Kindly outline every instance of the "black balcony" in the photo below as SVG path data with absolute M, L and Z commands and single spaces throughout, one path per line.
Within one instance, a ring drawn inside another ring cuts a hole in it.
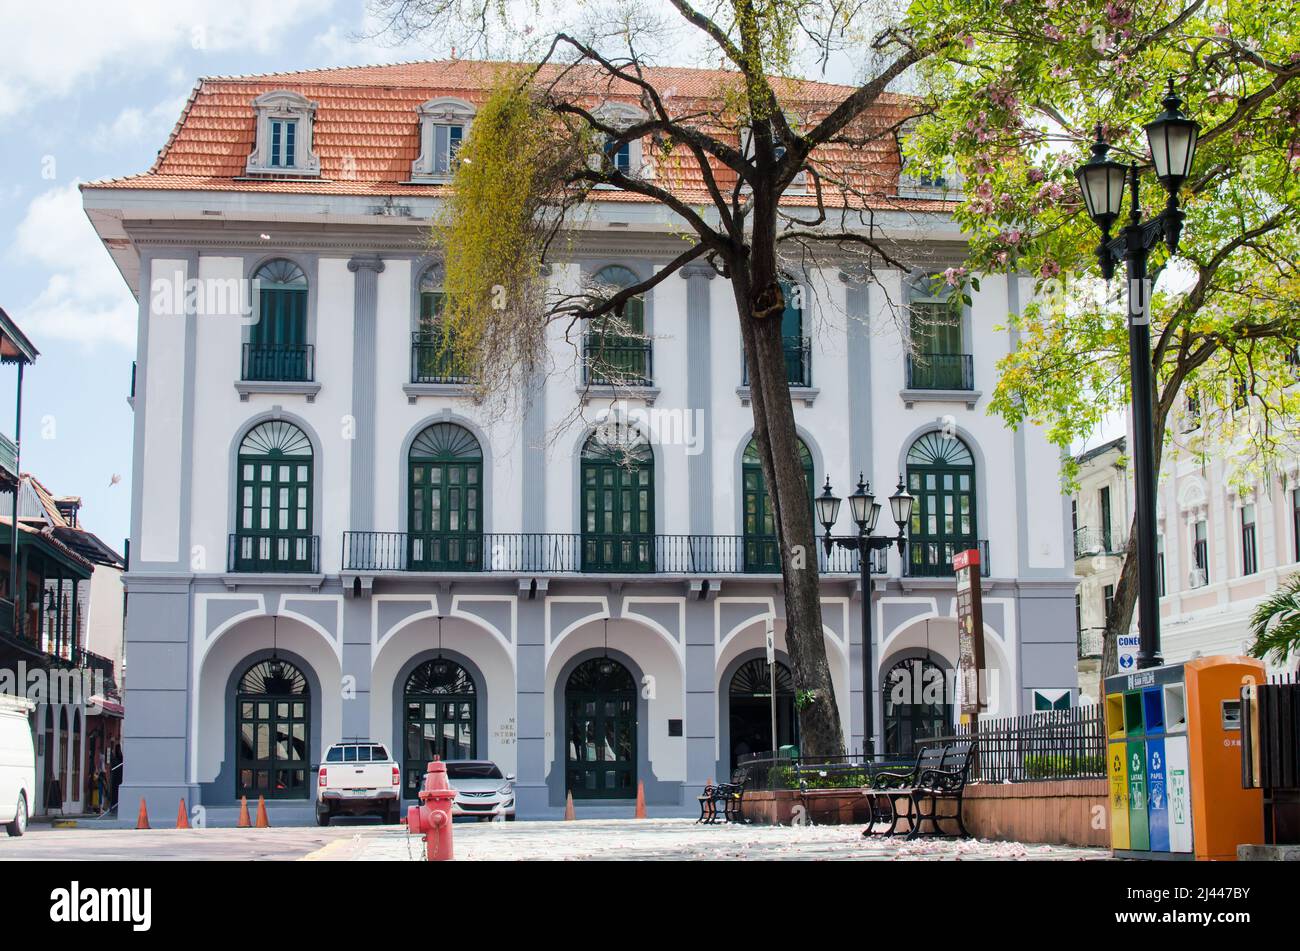
M 951 390 L 968 391 L 974 389 L 973 370 L 973 358 L 971 354 L 948 354 L 927 353 L 923 354 L 908 354 L 906 360 L 906 388 L 921 390 Z
M 314 382 L 314 347 L 310 345 L 269 345 L 246 343 L 243 345 L 242 380 L 249 381 L 290 382 Z
M 584 347 L 583 381 L 587 385 L 632 386 L 653 386 L 652 348 L 649 342 L 614 343 L 602 340 L 599 336 L 588 335 Z
M 313 535 L 267 532 L 241 532 L 228 536 L 228 571 L 238 573 L 319 573 L 319 537 Z
M 779 574 L 779 562 L 759 563 L 747 555 L 759 539 L 741 536 L 545 533 L 488 533 L 470 536 L 460 533 L 453 537 L 459 552 L 475 552 L 473 557 L 436 561 L 412 556 L 418 550 L 429 551 L 429 537 L 397 532 L 345 532 L 343 537 L 342 570 L 365 572 L 448 571 L 526 574 L 665 574 L 696 575 Z M 817 545 L 818 570 L 825 574 L 857 575 L 857 552 L 836 547 L 829 556 Z M 886 553 L 876 552 L 872 562 L 872 573 L 883 574 L 887 569 Z
M 463 365 L 463 360 L 453 350 L 446 335 L 439 333 L 416 332 L 412 334 L 411 355 L 411 382 L 434 384 L 468 384 L 472 382 L 472 375 Z
M 954 573 L 952 566 L 953 556 L 965 550 L 978 549 L 980 557 L 980 574 L 986 577 L 990 574 L 987 540 L 967 539 L 917 539 L 906 542 L 904 557 L 904 574 L 908 577 L 952 577 Z
M 783 340 L 783 350 L 785 359 L 787 384 L 792 387 L 811 387 L 811 341 L 809 337 L 799 336 L 785 336 Z M 748 371 L 747 360 L 742 360 L 743 369 L 742 384 L 748 386 L 750 382 Z

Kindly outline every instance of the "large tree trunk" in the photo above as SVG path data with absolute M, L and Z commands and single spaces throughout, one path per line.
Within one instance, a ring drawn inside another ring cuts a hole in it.
M 812 699 L 798 708 L 802 756 L 834 756 L 845 752 L 842 728 L 826 654 L 820 606 L 820 581 L 809 490 L 800 459 L 782 341 L 780 311 L 755 314 L 754 298 L 762 300 L 764 310 L 770 301 L 761 288 L 778 288 L 774 254 L 765 268 L 752 258 L 748 275 L 735 268 L 732 283 L 738 308 L 749 375 L 756 444 L 774 511 L 781 559 L 787 625 L 785 633 L 797 691 Z

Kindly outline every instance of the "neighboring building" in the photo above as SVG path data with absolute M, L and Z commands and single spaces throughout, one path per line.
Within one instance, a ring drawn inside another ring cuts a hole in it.
M 32 814 L 77 813 L 91 807 L 94 773 L 107 743 L 117 741 L 122 710 L 115 679 L 115 659 L 121 652 L 120 579 L 115 605 L 108 579 L 109 598 L 96 597 L 91 580 L 101 569 L 120 576 L 122 560 L 76 523 L 76 500 L 55 500 L 31 475 L 19 474 L 19 440 L 0 437 L 0 552 L 0 687 L 37 701 L 32 719 L 38 784 Z M 19 396 L 16 403 L 21 408 L 22 368 L 33 363 L 38 352 L 4 312 L 0 310 L 0 361 L 19 365 Z M 106 630 L 110 630 L 116 604 L 117 636 L 106 636 L 103 646 L 112 656 L 94 652 L 87 635 L 87 619 L 107 613 Z
M 1099 697 L 1099 673 L 1106 614 L 1118 583 L 1130 524 L 1130 480 L 1127 473 L 1126 438 L 1120 437 L 1102 444 L 1078 456 L 1078 489 L 1070 501 L 1075 571 L 1081 581 L 1074 597 L 1079 665 L 1079 688 L 1081 696 L 1095 702 Z
M 737 754 L 770 748 L 763 626 L 777 622 L 779 742 L 797 741 L 769 498 L 750 445 L 752 422 L 731 289 L 704 267 L 686 268 L 627 309 L 651 339 L 617 344 L 613 361 L 581 361 L 555 328 L 550 368 L 519 419 L 501 419 L 479 405 L 438 351 L 440 278 L 427 241 L 455 148 L 484 96 L 472 63 L 440 62 L 201 81 L 150 172 L 82 187 L 87 213 L 140 303 L 127 649 L 131 672 L 125 728 L 126 802 L 232 804 L 241 795 L 304 800 L 323 749 L 342 736 L 369 736 L 394 745 L 410 797 L 430 755 L 490 757 L 516 776 L 520 816 L 559 815 L 565 796 L 629 800 L 642 780 L 652 812 L 683 810 L 709 779 L 729 774 Z M 917 499 L 906 556 L 886 554 L 873 590 L 874 669 L 863 673 L 856 564 L 844 551 L 822 561 L 826 646 L 847 741 L 862 749 L 864 682 L 876 706 L 877 749 L 899 750 L 952 724 L 951 697 L 898 697 L 886 685 L 951 672 L 957 653 L 952 553 L 977 546 L 984 557 L 986 634 L 995 716 L 1073 701 L 1076 690 L 1073 565 L 1056 449 L 1032 426 L 1013 432 L 985 412 L 998 361 L 1016 342 L 1004 319 L 1030 297 L 1032 279 L 989 275 L 957 321 L 923 275 L 962 262 L 966 245 L 946 203 L 900 177 L 897 151 L 863 153 L 881 187 L 872 215 L 925 270 L 876 269 L 872 284 L 831 264 L 788 276 L 809 292 L 787 314 L 788 364 L 809 481 L 848 494 L 863 469 L 883 502 L 903 472 Z M 619 191 L 601 191 L 547 278 L 557 290 L 648 275 L 681 251 L 666 210 Z M 186 282 L 206 301 L 258 278 L 255 322 L 219 308 L 188 314 L 168 303 Z M 692 199 L 691 184 L 638 143 L 621 160 Z M 620 397 L 638 418 L 616 453 L 595 424 Z M 890 302 L 906 301 L 925 359 L 912 359 L 890 327 Z M 672 69 L 657 76 L 685 96 L 706 96 L 719 74 Z M 842 98 L 846 88 L 806 83 L 811 99 Z M 880 118 L 892 126 L 905 107 L 887 99 Z M 633 116 L 636 98 L 626 94 L 610 107 Z

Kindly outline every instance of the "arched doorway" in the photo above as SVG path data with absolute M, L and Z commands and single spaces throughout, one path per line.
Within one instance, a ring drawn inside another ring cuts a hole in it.
M 584 445 L 581 461 L 582 566 L 584 571 L 651 572 L 655 566 L 654 460 L 650 445 L 644 434 L 634 425 L 611 421 L 596 430 Z
M 408 566 L 413 570 L 436 571 L 476 571 L 482 568 L 482 498 L 483 456 L 481 447 L 474 435 L 462 426 L 444 422 L 434 424 L 421 431 L 412 442 L 408 459 L 409 503 L 408 507 L 409 537 Z
M 461 665 L 443 658 L 436 658 L 417 665 L 408 678 L 404 690 L 404 797 L 415 798 L 422 784 L 427 765 L 435 755 L 444 761 L 476 758 L 477 693 L 474 681 Z
M 742 455 L 742 476 L 744 568 L 745 572 L 779 573 L 781 569 L 779 545 L 775 523 L 775 509 L 767 488 L 756 441 L 751 439 Z M 807 486 L 809 504 L 811 510 L 814 479 L 812 454 L 802 439 L 797 439 L 797 447 Z
M 305 798 L 309 795 L 310 692 L 306 676 L 291 663 L 273 657 L 253 664 L 239 680 L 236 699 L 236 796 L 264 796 L 269 799 Z
M 935 431 L 927 433 L 916 440 L 909 450 L 906 459 L 908 487 L 915 500 L 911 520 L 907 571 L 914 576 L 947 576 L 952 574 L 951 561 L 955 553 L 977 546 L 976 493 L 974 459 L 969 447 L 958 437 Z
M 929 658 L 914 657 L 901 660 L 891 666 L 882 679 L 884 744 L 886 754 L 912 755 L 921 739 L 949 734 L 953 724 L 953 708 L 949 700 L 945 670 Z
M 734 770 L 741 755 L 771 751 L 772 744 L 771 699 L 772 695 L 771 670 L 766 658 L 756 658 L 742 664 L 732 677 L 728 693 L 729 712 L 730 766 Z M 776 666 L 777 747 L 798 743 L 798 726 L 795 714 L 795 694 L 793 677 L 789 668 L 778 660 Z
M 566 730 L 566 783 L 575 798 L 597 799 L 632 798 L 635 794 L 637 779 L 637 695 L 634 678 L 625 666 L 609 658 L 594 658 L 578 665 L 569 676 L 565 690 Z

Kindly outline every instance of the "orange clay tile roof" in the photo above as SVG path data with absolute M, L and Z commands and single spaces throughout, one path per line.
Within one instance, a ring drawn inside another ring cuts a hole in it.
M 254 76 L 205 78 L 199 81 L 153 167 L 146 173 L 90 183 L 83 187 L 162 190 L 207 190 L 361 196 L 438 195 L 446 186 L 427 183 L 407 184 L 420 149 L 418 106 L 433 98 L 457 97 L 476 105 L 483 102 L 500 64 L 460 60 L 313 70 Z M 853 182 L 857 205 L 918 211 L 951 211 L 951 201 L 896 198 L 899 158 L 892 130 L 910 115 L 909 103 L 900 96 L 885 93 L 858 123 L 864 144 L 832 143 L 817 151 L 814 161 L 833 177 L 842 175 Z M 252 101 L 266 92 L 289 89 L 317 103 L 312 142 L 321 164 L 320 178 L 245 176 L 246 159 L 254 149 L 255 117 Z M 736 143 L 738 136 L 719 127 L 720 96 L 739 74 L 718 70 L 660 67 L 646 70 L 646 76 L 679 113 L 706 113 L 699 125 Z M 778 80 L 778 91 L 796 123 L 812 123 L 852 92 L 852 87 L 805 80 Z M 645 151 L 656 182 L 689 201 L 708 201 L 701 171 L 685 149 L 678 147 L 665 156 Z M 636 103 L 633 86 L 588 72 L 568 76 L 567 84 L 594 98 Z M 597 201 L 647 202 L 649 197 L 613 190 L 600 192 Z M 725 189 L 735 182 L 730 169 L 714 164 L 718 184 Z M 813 195 L 786 194 L 784 204 L 815 205 Z M 838 204 L 834 189 L 829 188 L 828 204 Z

